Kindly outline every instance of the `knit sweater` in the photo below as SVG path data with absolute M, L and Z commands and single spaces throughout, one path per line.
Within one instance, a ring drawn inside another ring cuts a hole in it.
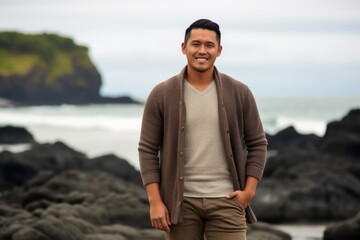
M 145 104 L 139 146 L 139 156 L 141 177 L 145 186 L 155 182 L 159 183 L 162 200 L 169 211 L 171 223 L 175 224 L 182 221 L 182 204 L 184 188 L 184 153 L 186 124 L 186 107 L 184 103 L 184 80 L 186 76 L 186 66 L 180 74 L 172 77 L 154 87 Z M 224 74 L 218 72 L 215 67 L 214 72 L 214 78 L 218 95 L 218 107 L 221 135 L 224 142 L 226 156 L 234 185 L 234 189 L 241 190 L 245 188 L 247 176 L 255 177 L 260 181 L 265 167 L 267 142 L 254 97 L 246 85 Z M 246 210 L 246 218 L 249 223 L 256 222 L 256 218 L 249 205 Z
M 205 89 L 199 91 L 187 81 L 185 81 L 184 92 L 184 100 L 186 107 L 186 118 L 185 145 L 184 158 L 185 162 L 184 171 L 184 197 L 207 198 L 215 198 L 224 197 L 228 194 L 234 191 L 232 180 L 227 161 L 223 142 L 221 138 L 221 134 L 218 113 L 218 103 L 216 87 L 214 81 Z

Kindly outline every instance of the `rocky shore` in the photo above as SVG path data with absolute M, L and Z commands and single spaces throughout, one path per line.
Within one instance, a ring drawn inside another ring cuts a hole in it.
M 294 128 L 290 127 L 272 136 L 268 135 L 269 145 L 269 154 L 263 180 L 259 186 L 256 197 L 252 203 L 259 220 L 273 223 L 308 222 L 341 222 L 328 227 L 324 236 L 324 240 L 341 239 L 360 239 L 359 216 L 355 217 L 360 211 L 360 109 L 354 109 L 339 121 L 329 123 L 324 137 L 319 137 L 315 135 L 302 135 L 296 132 Z
M 38 144 L 25 128 L 6 126 L 0 128 L 1 144 L 29 143 L 32 147 L 28 150 L 18 153 L 4 151 L 0 153 L 0 239 L 34 240 L 117 240 L 164 239 L 163 233 L 151 228 L 148 213 L 148 203 L 146 194 L 142 185 L 139 172 L 125 160 L 113 155 L 107 155 L 91 159 L 79 152 L 60 142 L 44 144 Z M 289 240 L 290 236 L 263 223 L 248 227 L 249 240 L 265 239 L 282 240 Z
M 163 239 L 163 234 L 151 228 L 148 216 L 148 206 L 146 194 L 142 185 L 139 172 L 125 160 L 113 155 L 90 158 L 60 142 L 39 145 L 25 129 L 7 126 L 0 128 L 0 144 L 27 143 L 31 145 L 31 149 L 17 153 L 5 151 L 0 153 L 0 239 L 33 240 L 81 240 Z M 266 170 L 252 205 L 260 222 L 248 227 L 248 240 L 273 240 L 292 239 L 289 235 L 273 228 L 269 223 L 335 222 L 324 233 L 324 240 L 343 239 L 359 239 L 360 185 L 360 110 L 354 109 L 340 121 L 329 123 L 324 137 L 298 134 L 294 128 L 288 128 L 274 135 L 268 135 L 269 145 L 269 154 Z

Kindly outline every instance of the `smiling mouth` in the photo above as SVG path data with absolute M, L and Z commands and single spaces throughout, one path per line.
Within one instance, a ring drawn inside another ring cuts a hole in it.
M 201 57 L 196 57 L 195 59 L 198 61 L 207 61 L 208 59 L 209 58 Z

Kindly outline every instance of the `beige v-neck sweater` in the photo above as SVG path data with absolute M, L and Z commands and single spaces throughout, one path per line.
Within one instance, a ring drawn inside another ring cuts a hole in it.
M 186 66 L 179 74 L 155 86 L 145 103 L 139 146 L 139 157 L 141 174 L 144 185 L 155 182 L 159 183 L 162 200 L 170 212 L 171 223 L 175 224 L 182 221 L 182 202 L 184 190 L 184 154 L 186 123 L 186 107 L 184 103 L 184 80 L 186 76 Z M 224 74 L 218 72 L 215 67 L 214 78 L 218 95 L 218 106 L 221 134 L 232 178 L 234 189 L 244 189 L 247 176 L 252 176 L 260 180 L 262 176 L 266 159 L 267 142 L 254 97 L 246 85 Z M 249 205 L 246 210 L 247 221 L 251 223 L 257 220 Z
M 184 196 L 188 197 L 203 198 L 211 198 L 224 197 L 235 190 L 232 182 L 231 175 L 227 160 L 224 146 L 221 135 L 218 112 L 218 101 L 216 88 L 214 80 L 204 91 L 199 91 L 192 86 L 188 81 L 185 81 L 184 90 L 184 100 L 186 107 L 186 122 L 184 159 L 185 163 L 184 168 Z

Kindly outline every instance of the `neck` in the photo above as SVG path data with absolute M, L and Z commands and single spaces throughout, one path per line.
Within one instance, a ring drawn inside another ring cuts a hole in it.
M 187 67 L 187 81 L 194 87 L 200 91 L 204 90 L 213 80 L 213 75 L 214 69 L 212 68 L 204 72 L 199 72 L 189 67 Z

